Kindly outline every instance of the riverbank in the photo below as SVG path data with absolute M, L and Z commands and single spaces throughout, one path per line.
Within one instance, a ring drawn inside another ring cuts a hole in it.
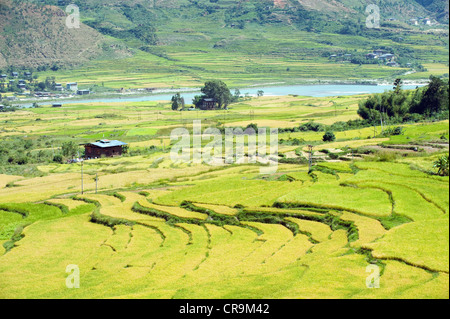
M 392 88 L 392 84 L 385 82 L 366 81 L 362 82 L 358 81 L 323 81 L 319 80 L 314 83 L 312 79 L 310 84 L 290 84 L 283 82 L 262 83 L 259 85 L 252 85 L 245 88 L 238 88 L 241 95 L 256 96 L 258 91 L 262 90 L 265 95 L 278 96 L 294 95 L 318 97 L 346 95 L 351 95 L 381 93 Z M 29 107 L 34 103 L 46 105 L 56 102 L 68 104 L 83 103 L 92 103 L 99 102 L 106 103 L 119 102 L 166 101 L 170 101 L 172 95 L 178 93 L 182 94 L 188 105 L 192 103 L 191 99 L 196 95 L 201 94 L 200 88 L 180 88 L 176 89 L 156 89 L 150 92 L 143 89 L 138 89 L 131 91 L 117 92 L 94 93 L 87 96 L 75 96 L 67 98 L 39 98 L 21 99 L 15 102 L 16 106 Z M 417 87 L 426 85 L 429 81 L 405 81 L 403 85 L 404 89 L 413 89 Z M 232 94 L 234 89 L 232 88 Z

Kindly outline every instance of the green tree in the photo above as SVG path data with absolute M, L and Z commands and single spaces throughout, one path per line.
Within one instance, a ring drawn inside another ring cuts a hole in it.
M 44 82 L 39 82 L 38 85 L 37 85 L 40 90 L 45 90 L 46 86 L 46 83 Z
M 53 158 L 53 162 L 59 163 L 61 164 L 63 163 L 63 159 L 62 155 L 58 154 L 56 154 Z
M 145 24 L 140 24 L 135 28 L 129 31 L 136 37 L 136 38 L 150 45 L 156 45 L 158 42 L 158 38 L 156 34 L 156 29 L 151 25 L 147 23 L 143 23 Z
M 239 89 L 235 89 L 234 96 L 234 101 L 238 101 L 241 95 L 241 93 Z
M 211 81 L 207 81 L 201 91 L 205 96 L 205 98 L 213 98 L 218 104 L 219 108 L 226 107 L 231 103 L 233 98 L 231 93 L 227 86 L 223 81 L 217 80 L 213 80 Z
M 181 107 L 182 109 L 184 106 L 184 100 L 181 96 L 180 93 L 178 93 L 173 96 L 172 97 L 171 102 L 172 100 L 172 110 L 176 111 L 177 110 Z
M 442 111 L 448 111 L 449 107 L 449 84 L 438 78 L 433 76 L 430 77 L 430 82 L 423 94 L 421 101 L 415 108 L 411 110 L 414 113 L 425 114 L 429 114 L 438 113 Z
M 384 123 L 391 118 L 398 118 L 401 122 L 410 111 L 412 99 L 414 95 L 406 91 L 398 89 L 397 91 L 393 91 L 371 95 L 367 100 L 363 100 L 359 103 L 359 107 L 357 113 L 364 119 L 374 124 L 376 122 Z
M 394 88 L 393 88 L 395 93 L 397 94 L 401 92 L 403 82 L 402 81 L 400 78 L 397 78 L 394 82 Z
M 323 141 L 326 142 L 332 142 L 336 140 L 336 138 L 333 132 L 326 132 L 323 137 Z
M 63 156 L 68 157 L 74 157 L 78 152 L 79 151 L 78 146 L 74 141 L 63 142 L 61 149 L 62 153 Z

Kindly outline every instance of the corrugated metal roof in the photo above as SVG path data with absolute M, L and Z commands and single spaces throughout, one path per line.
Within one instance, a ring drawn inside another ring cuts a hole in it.
M 89 143 L 90 145 L 94 145 L 98 147 L 104 148 L 120 146 L 126 145 L 128 144 L 117 140 L 101 140 L 94 143 Z

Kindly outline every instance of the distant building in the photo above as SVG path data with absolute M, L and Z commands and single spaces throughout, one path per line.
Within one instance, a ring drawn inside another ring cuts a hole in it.
M 382 49 L 376 49 L 378 50 L 374 50 L 373 53 L 374 54 L 378 56 L 380 56 L 387 53 L 387 51 Z
M 66 86 L 67 90 L 77 92 L 78 90 L 78 84 L 75 82 L 71 83 L 67 83 Z
M 27 82 L 23 79 L 19 79 L 21 80 L 18 80 L 18 84 L 24 84 Z
M 378 57 L 379 56 L 373 53 L 370 53 L 366 55 L 366 58 L 369 59 L 377 59 Z
M 61 83 L 55 83 L 55 90 L 58 91 L 62 91 L 65 89 L 63 88 Z
M 84 89 L 86 90 L 77 90 L 77 94 L 80 95 L 88 95 L 90 94 L 90 90 Z
M 14 77 L 18 77 L 19 73 L 18 75 L 18 72 L 11 72 L 11 76 Z
M 16 99 L 16 97 L 14 96 L 9 96 L 5 99 L 7 99 L 7 101 L 15 101 Z
M 35 97 L 49 97 L 50 95 L 50 93 L 48 92 L 35 92 Z
M 410 19 L 409 22 L 411 25 L 419 25 L 419 21 L 416 19 Z
M 212 110 L 217 108 L 217 103 L 215 99 L 211 98 L 205 98 L 201 106 L 200 105 L 200 109 L 205 110 Z
M 389 62 L 394 60 L 395 59 L 395 55 L 393 54 L 384 54 L 380 56 L 379 57 L 380 60 L 389 61 Z
M 28 72 L 24 72 L 24 76 L 27 77 L 31 77 L 32 73 L 27 71 Z
M 430 19 L 429 18 L 425 18 L 424 20 L 423 18 L 423 24 L 427 25 L 431 25 L 432 23 Z
M 18 86 L 19 89 L 25 90 L 26 88 L 26 84 L 22 83 L 19 83 Z
M 123 148 L 127 143 L 115 140 L 108 140 L 104 139 L 98 141 L 94 143 L 89 143 L 84 145 L 85 147 L 85 158 L 90 159 L 103 157 L 107 157 L 120 156 L 123 154 Z
M 5 74 L 1 74 L 0 77 L 0 79 L 6 79 L 7 77 L 7 75 Z

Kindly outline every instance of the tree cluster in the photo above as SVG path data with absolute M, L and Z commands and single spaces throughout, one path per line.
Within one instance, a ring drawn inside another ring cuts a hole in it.
M 406 91 L 401 88 L 401 81 L 397 80 L 393 90 L 385 93 L 372 95 L 366 100 L 361 101 L 359 105 L 358 114 L 364 119 L 372 123 L 390 120 L 397 122 L 407 122 L 416 119 L 430 118 L 430 117 L 443 119 L 448 118 L 449 110 L 449 83 L 432 76 L 429 84 L 425 87 L 416 89 L 412 91 Z
M 229 104 L 233 102 L 235 98 L 231 93 L 227 86 L 223 81 L 219 80 L 210 80 L 212 81 L 207 81 L 201 91 L 204 95 L 196 96 L 194 97 L 193 104 L 197 107 L 195 108 L 200 108 L 203 103 L 205 99 L 214 99 L 217 104 L 219 109 L 226 108 Z

